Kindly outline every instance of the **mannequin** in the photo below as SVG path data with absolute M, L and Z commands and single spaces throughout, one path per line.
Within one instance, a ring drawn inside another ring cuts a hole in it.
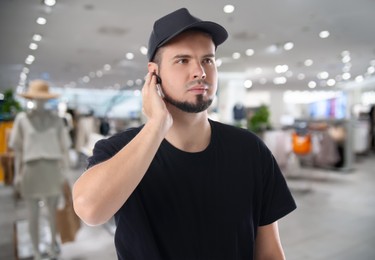
M 37 80 L 31 82 L 28 91 L 20 95 L 34 102 L 34 108 L 27 112 L 21 112 L 16 117 L 9 141 L 9 146 L 12 147 L 15 153 L 15 187 L 19 187 L 19 191 L 27 206 L 28 214 L 29 231 L 34 253 L 34 260 L 42 259 L 39 249 L 39 223 L 40 209 L 39 205 L 40 201 L 44 202 L 48 210 L 48 219 L 52 240 L 48 250 L 49 255 L 52 259 L 56 258 L 59 253 L 59 245 L 57 240 L 56 221 L 56 211 L 59 198 L 62 194 L 62 188 L 64 180 L 64 173 L 67 169 L 68 165 L 68 150 L 71 144 L 71 141 L 66 128 L 62 119 L 52 112 L 45 109 L 45 103 L 49 100 L 58 96 L 49 92 L 49 87 L 46 81 Z

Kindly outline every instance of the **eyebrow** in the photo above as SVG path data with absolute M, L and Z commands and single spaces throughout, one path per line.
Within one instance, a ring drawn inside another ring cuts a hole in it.
M 184 58 L 190 58 L 193 56 L 186 54 L 179 54 L 175 56 L 171 59 L 174 60 Z M 212 53 L 208 54 L 207 54 L 202 57 L 204 58 L 213 58 L 216 56 Z

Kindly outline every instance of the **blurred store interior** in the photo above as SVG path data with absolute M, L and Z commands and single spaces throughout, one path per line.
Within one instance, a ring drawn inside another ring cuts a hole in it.
M 298 210 L 280 222 L 280 228 L 288 259 L 375 259 L 373 230 L 375 214 L 374 172 L 375 162 L 374 120 L 375 94 L 375 36 L 373 32 L 375 1 L 369 0 L 298 1 L 294 0 L 218 1 L 181 1 L 69 0 L 2 0 L 0 4 L 0 155 L 0 259 L 30 259 L 28 248 L 19 230 L 23 228 L 25 216 L 23 201 L 14 195 L 12 183 L 13 154 L 6 144 L 16 113 L 33 108 L 31 103 L 17 95 L 27 90 L 29 81 L 43 79 L 49 83 L 52 91 L 61 96 L 48 102 L 49 109 L 56 111 L 66 122 L 72 137 L 70 184 L 82 173 L 95 142 L 133 126 L 138 126 L 143 123 L 141 90 L 147 70 L 147 42 L 154 20 L 167 13 L 181 7 L 187 7 L 193 15 L 222 24 L 229 32 L 229 39 L 218 48 L 216 58 L 219 74 L 218 93 L 209 112 L 212 119 L 255 131 L 270 148 L 284 173 L 298 204 Z M 114 223 L 93 228 L 82 224 L 75 241 L 61 245 L 62 250 L 61 259 L 116 259 L 112 241 Z

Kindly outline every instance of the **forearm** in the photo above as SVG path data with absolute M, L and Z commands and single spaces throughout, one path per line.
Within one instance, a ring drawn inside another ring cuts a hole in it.
M 254 260 L 285 260 L 285 257 L 281 243 L 279 235 L 278 226 L 277 222 L 264 226 L 258 227 L 258 232 L 256 240 L 255 249 Z
M 75 211 L 83 221 L 90 225 L 98 225 L 103 223 L 113 216 L 126 201 L 139 183 L 147 170 L 159 146 L 165 135 L 166 130 L 160 128 L 157 124 L 147 123 L 136 137 L 127 145 L 114 156 L 108 160 L 92 167 L 85 172 L 76 182 L 73 187 L 73 199 Z

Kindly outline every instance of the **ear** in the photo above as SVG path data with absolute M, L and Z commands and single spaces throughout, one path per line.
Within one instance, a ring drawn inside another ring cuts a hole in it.
M 157 64 L 153 62 L 149 62 L 148 65 L 148 72 L 149 72 L 153 73 L 154 71 L 157 75 L 158 73 L 158 66 Z

